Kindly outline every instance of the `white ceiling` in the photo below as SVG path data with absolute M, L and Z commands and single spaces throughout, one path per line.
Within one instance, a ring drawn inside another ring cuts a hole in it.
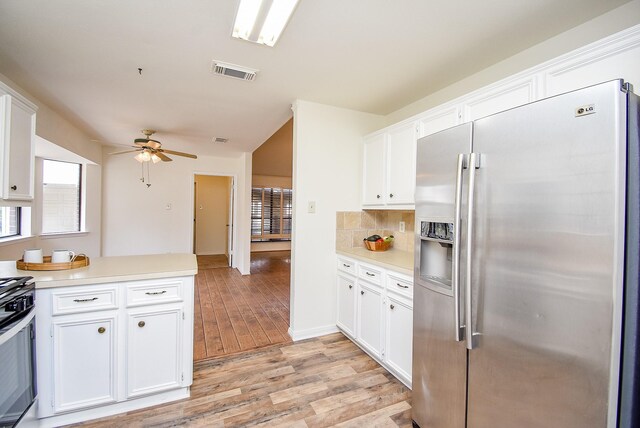
M 301 0 L 275 49 L 234 39 L 230 35 L 238 0 L 0 0 L 0 71 L 54 108 L 103 144 L 129 144 L 143 128 L 154 128 L 166 148 L 211 155 L 232 151 L 253 151 L 291 117 L 290 103 L 297 98 L 378 114 L 389 113 L 488 66 L 629 1 L 618 0 Z M 213 75 L 209 69 L 214 59 L 259 69 L 256 81 L 248 82 Z M 214 136 L 230 138 L 225 145 L 210 143 Z

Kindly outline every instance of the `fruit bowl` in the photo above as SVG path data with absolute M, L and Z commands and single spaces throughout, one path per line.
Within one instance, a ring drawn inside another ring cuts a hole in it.
M 364 244 L 367 249 L 371 251 L 385 251 L 392 247 L 393 241 L 394 240 L 386 241 L 371 241 L 363 240 Z

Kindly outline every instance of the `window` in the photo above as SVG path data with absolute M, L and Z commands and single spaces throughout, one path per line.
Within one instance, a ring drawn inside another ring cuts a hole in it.
M 19 235 L 20 233 L 21 208 L 17 207 L 0 207 L 0 238 L 5 238 L 7 237 Z
M 43 201 L 42 234 L 75 232 L 80 231 L 81 189 L 81 164 L 49 160 L 43 160 Z
M 291 236 L 292 222 L 292 190 L 280 188 L 267 188 L 253 187 L 252 192 L 251 215 L 251 229 L 252 241 L 290 240 Z

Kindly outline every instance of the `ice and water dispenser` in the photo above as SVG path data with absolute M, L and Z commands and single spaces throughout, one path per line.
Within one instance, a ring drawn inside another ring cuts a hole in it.
M 451 291 L 452 265 L 452 257 L 454 237 L 454 232 L 453 223 L 420 219 L 419 276 L 420 280 L 425 281 L 427 284 L 442 287 Z

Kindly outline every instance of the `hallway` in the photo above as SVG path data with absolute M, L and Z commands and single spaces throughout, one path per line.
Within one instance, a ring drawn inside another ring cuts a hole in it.
M 194 324 L 194 360 L 197 361 L 262 347 L 268 345 L 292 342 L 287 332 L 289 327 L 290 285 L 290 251 L 285 251 L 253 253 L 251 260 L 251 276 L 242 276 L 237 270 L 226 267 L 211 267 L 221 265 L 212 263 L 211 256 L 198 256 L 199 272 L 196 277 Z

